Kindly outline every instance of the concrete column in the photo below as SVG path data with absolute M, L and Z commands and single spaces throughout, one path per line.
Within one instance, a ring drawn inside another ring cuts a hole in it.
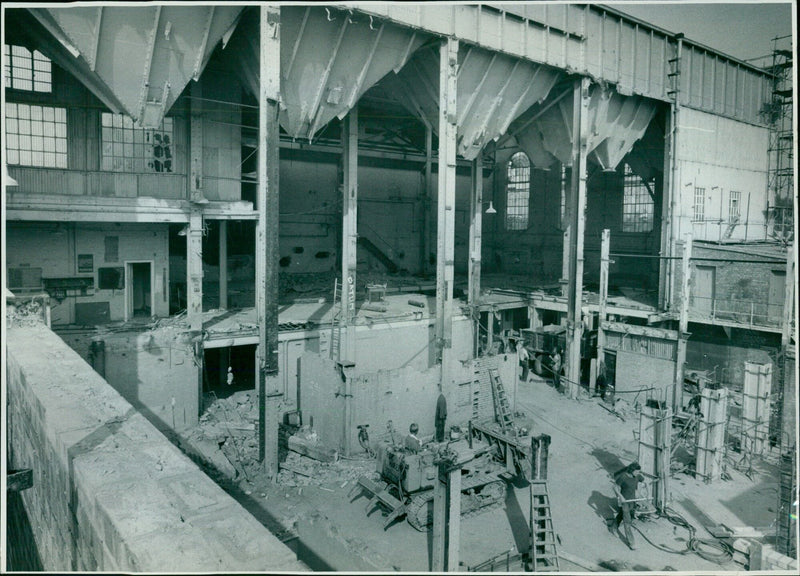
M 583 247 L 585 224 L 586 186 L 586 163 L 587 151 L 589 90 L 590 80 L 585 77 L 575 82 L 573 97 L 572 152 L 572 170 L 570 186 L 571 207 L 569 241 L 569 263 L 567 317 L 566 376 L 571 399 L 577 398 L 580 381 L 580 346 L 583 329 L 582 314 L 583 254 Z
M 202 213 L 198 207 L 192 207 L 189 217 L 189 229 L 186 235 L 187 243 L 187 320 L 192 331 L 198 331 L 202 329 L 203 317 L 203 265 L 202 261 L 203 237 L 203 220 Z
M 266 442 L 272 442 L 273 432 L 277 430 L 278 422 L 268 410 L 268 396 L 271 404 L 278 393 L 278 290 L 279 164 L 279 131 L 278 120 L 280 93 L 280 7 L 262 6 L 260 12 L 259 124 L 258 172 L 257 201 L 258 218 L 256 240 L 256 311 L 259 328 L 258 363 L 259 427 L 259 457 L 268 473 L 272 470 L 277 470 L 277 461 L 271 461 L 277 453 L 271 445 L 267 449 Z
M 227 220 L 219 220 L 219 308 L 224 310 L 228 308 L 228 274 L 227 227 Z
M 672 398 L 673 409 L 677 412 L 683 409 L 683 386 L 688 336 L 688 325 L 690 290 L 690 280 L 691 272 L 690 261 L 692 249 L 692 234 L 687 234 L 684 242 L 682 258 L 682 279 L 680 295 L 679 329 L 675 369 L 675 379 Z
M 437 304 L 435 331 L 438 355 L 442 364 L 442 374 L 440 386 L 444 387 L 450 376 L 444 356 L 450 351 L 452 340 L 453 288 L 454 272 L 455 189 L 456 181 L 457 85 L 458 41 L 452 37 L 442 42 L 440 50 L 439 135 L 437 258 Z
M 598 366 L 597 369 L 599 371 L 604 360 L 605 333 L 603 327 L 603 323 L 606 319 L 606 310 L 608 295 L 608 290 L 610 254 L 610 229 L 604 229 L 601 234 L 601 260 L 600 264 L 599 289 L 597 351 Z M 595 384 L 594 380 L 591 380 L 591 391 L 594 392 Z
M 470 195 L 470 215 L 468 267 L 468 302 L 470 306 L 475 306 L 479 303 L 481 284 L 481 258 L 482 224 L 483 165 L 480 152 L 472 164 L 472 183 Z
M 200 82 L 190 82 L 190 89 L 192 98 L 188 100 L 190 111 L 190 123 L 189 146 L 190 168 L 189 189 L 191 202 L 202 203 L 207 202 L 203 195 L 203 126 L 202 91 Z
M 696 462 L 695 467 L 696 473 L 708 482 L 718 479 L 722 471 L 727 418 L 728 390 L 724 388 L 716 389 L 705 388 L 702 392 L 700 408 L 703 418 L 698 421 L 697 430 Z
M 742 406 L 742 432 L 741 448 L 743 453 L 756 454 L 761 454 L 769 449 L 770 396 L 772 385 L 772 364 L 764 364 L 749 362 L 744 362 L 744 368 L 745 372 L 744 376 Z
M 358 236 L 357 229 L 357 207 L 358 185 L 357 181 L 358 161 L 358 109 L 354 106 L 343 121 L 342 128 L 343 169 L 342 226 L 343 231 L 342 242 L 342 285 L 339 357 L 341 361 L 356 362 L 355 332 L 357 245 Z
M 459 572 L 461 497 L 461 468 L 457 466 L 440 465 L 437 481 L 434 488 L 434 518 L 432 550 L 432 572 Z

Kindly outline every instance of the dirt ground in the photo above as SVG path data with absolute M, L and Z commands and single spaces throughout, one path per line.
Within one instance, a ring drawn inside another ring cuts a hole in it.
M 636 550 L 630 550 L 619 533 L 610 531 L 605 521 L 617 512 L 611 474 L 636 459 L 638 418 L 635 407 L 621 403 L 616 406 L 624 421 L 600 406 L 600 399 L 584 396 L 572 401 L 542 380 L 520 384 L 516 408 L 533 421 L 533 435 L 543 433 L 551 435 L 548 482 L 554 527 L 559 543 L 561 571 L 730 571 L 743 569 L 721 553 L 705 526 L 723 524 L 741 536 L 762 536 L 774 527 L 778 473 L 768 458 L 756 460 L 747 474 L 734 468 L 738 454 L 727 459 L 727 479 L 708 484 L 684 473 L 673 474 L 669 486 L 671 510 L 694 526 L 696 543 L 704 557 L 688 549 L 690 531 L 664 517 L 636 520 Z M 239 472 L 233 492 L 248 508 L 265 517 L 312 567 L 345 571 L 429 571 L 432 542 L 430 533 L 418 532 L 403 519 L 384 529 L 381 509 L 366 514 L 367 495 L 349 495 L 360 475 L 376 478 L 375 461 L 366 458 L 344 459 L 324 464 L 290 452 L 286 464 L 295 471 L 282 470 L 275 482 L 270 482 L 255 463 L 253 433 L 246 424 L 237 426 L 239 436 L 221 443 L 221 449 Z M 528 548 L 529 486 L 519 482 L 509 485 L 505 506 L 461 521 L 460 558 L 462 570 L 507 551 Z M 227 399 L 227 407 L 211 413 L 231 415 L 231 405 L 238 408 L 243 423 L 255 418 L 251 399 L 240 394 Z M 214 417 L 206 417 L 204 425 L 221 430 Z

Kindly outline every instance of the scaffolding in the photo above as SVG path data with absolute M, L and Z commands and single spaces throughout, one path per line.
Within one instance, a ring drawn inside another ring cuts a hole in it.
M 771 99 L 764 108 L 770 126 L 769 143 L 769 196 L 775 204 L 768 206 L 768 230 L 773 237 L 784 242 L 789 242 L 793 236 L 794 214 L 793 208 L 794 200 L 793 180 L 794 176 L 793 161 L 794 153 L 793 124 L 793 82 L 792 78 L 793 62 L 792 36 L 784 36 L 773 38 L 772 63 L 769 69 L 773 76 Z

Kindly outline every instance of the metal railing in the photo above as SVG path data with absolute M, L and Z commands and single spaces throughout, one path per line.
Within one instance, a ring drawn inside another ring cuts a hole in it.
M 692 295 L 689 305 L 689 316 L 692 321 L 710 322 L 721 321 L 748 327 L 764 327 L 777 328 L 781 326 L 783 313 L 783 304 L 770 304 L 761 300 L 722 299 L 707 297 L 701 297 Z

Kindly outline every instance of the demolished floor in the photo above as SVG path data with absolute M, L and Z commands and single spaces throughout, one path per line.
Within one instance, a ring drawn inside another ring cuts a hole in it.
M 723 525 L 737 537 L 752 537 L 768 543 L 772 539 L 778 488 L 777 453 L 753 461 L 750 470 L 737 470 L 738 453 L 726 458 L 726 479 L 707 484 L 682 472 L 674 473 L 669 486 L 672 521 L 663 517 L 636 521 L 636 550 L 630 550 L 619 533 L 610 531 L 605 522 L 617 512 L 611 474 L 637 458 L 638 415 L 635 407 L 619 401 L 615 415 L 600 406 L 600 399 L 583 395 L 576 401 L 569 400 L 543 380 L 520 384 L 516 406 L 533 424 L 532 434 L 550 434 L 549 488 L 553 519 L 563 571 L 726 571 L 743 570 L 719 545 L 708 529 Z M 361 475 L 376 479 L 375 462 L 363 456 L 324 463 L 289 451 L 275 483 L 269 481 L 257 461 L 255 393 L 241 392 L 211 402 L 201 424 L 185 437 L 185 447 L 221 472 L 216 476 L 258 517 L 266 519 L 284 540 L 295 543 L 299 553 L 320 560 L 319 566 L 332 570 L 361 571 L 429 571 L 432 546 L 431 533 L 418 532 L 404 520 L 393 523 L 385 531 L 379 508 L 366 515 L 367 495 L 348 496 Z M 529 491 L 526 483 L 509 484 L 505 506 L 461 521 L 460 559 L 462 571 L 509 550 L 525 550 L 528 540 Z M 684 518 L 694 529 L 694 538 L 676 518 Z

